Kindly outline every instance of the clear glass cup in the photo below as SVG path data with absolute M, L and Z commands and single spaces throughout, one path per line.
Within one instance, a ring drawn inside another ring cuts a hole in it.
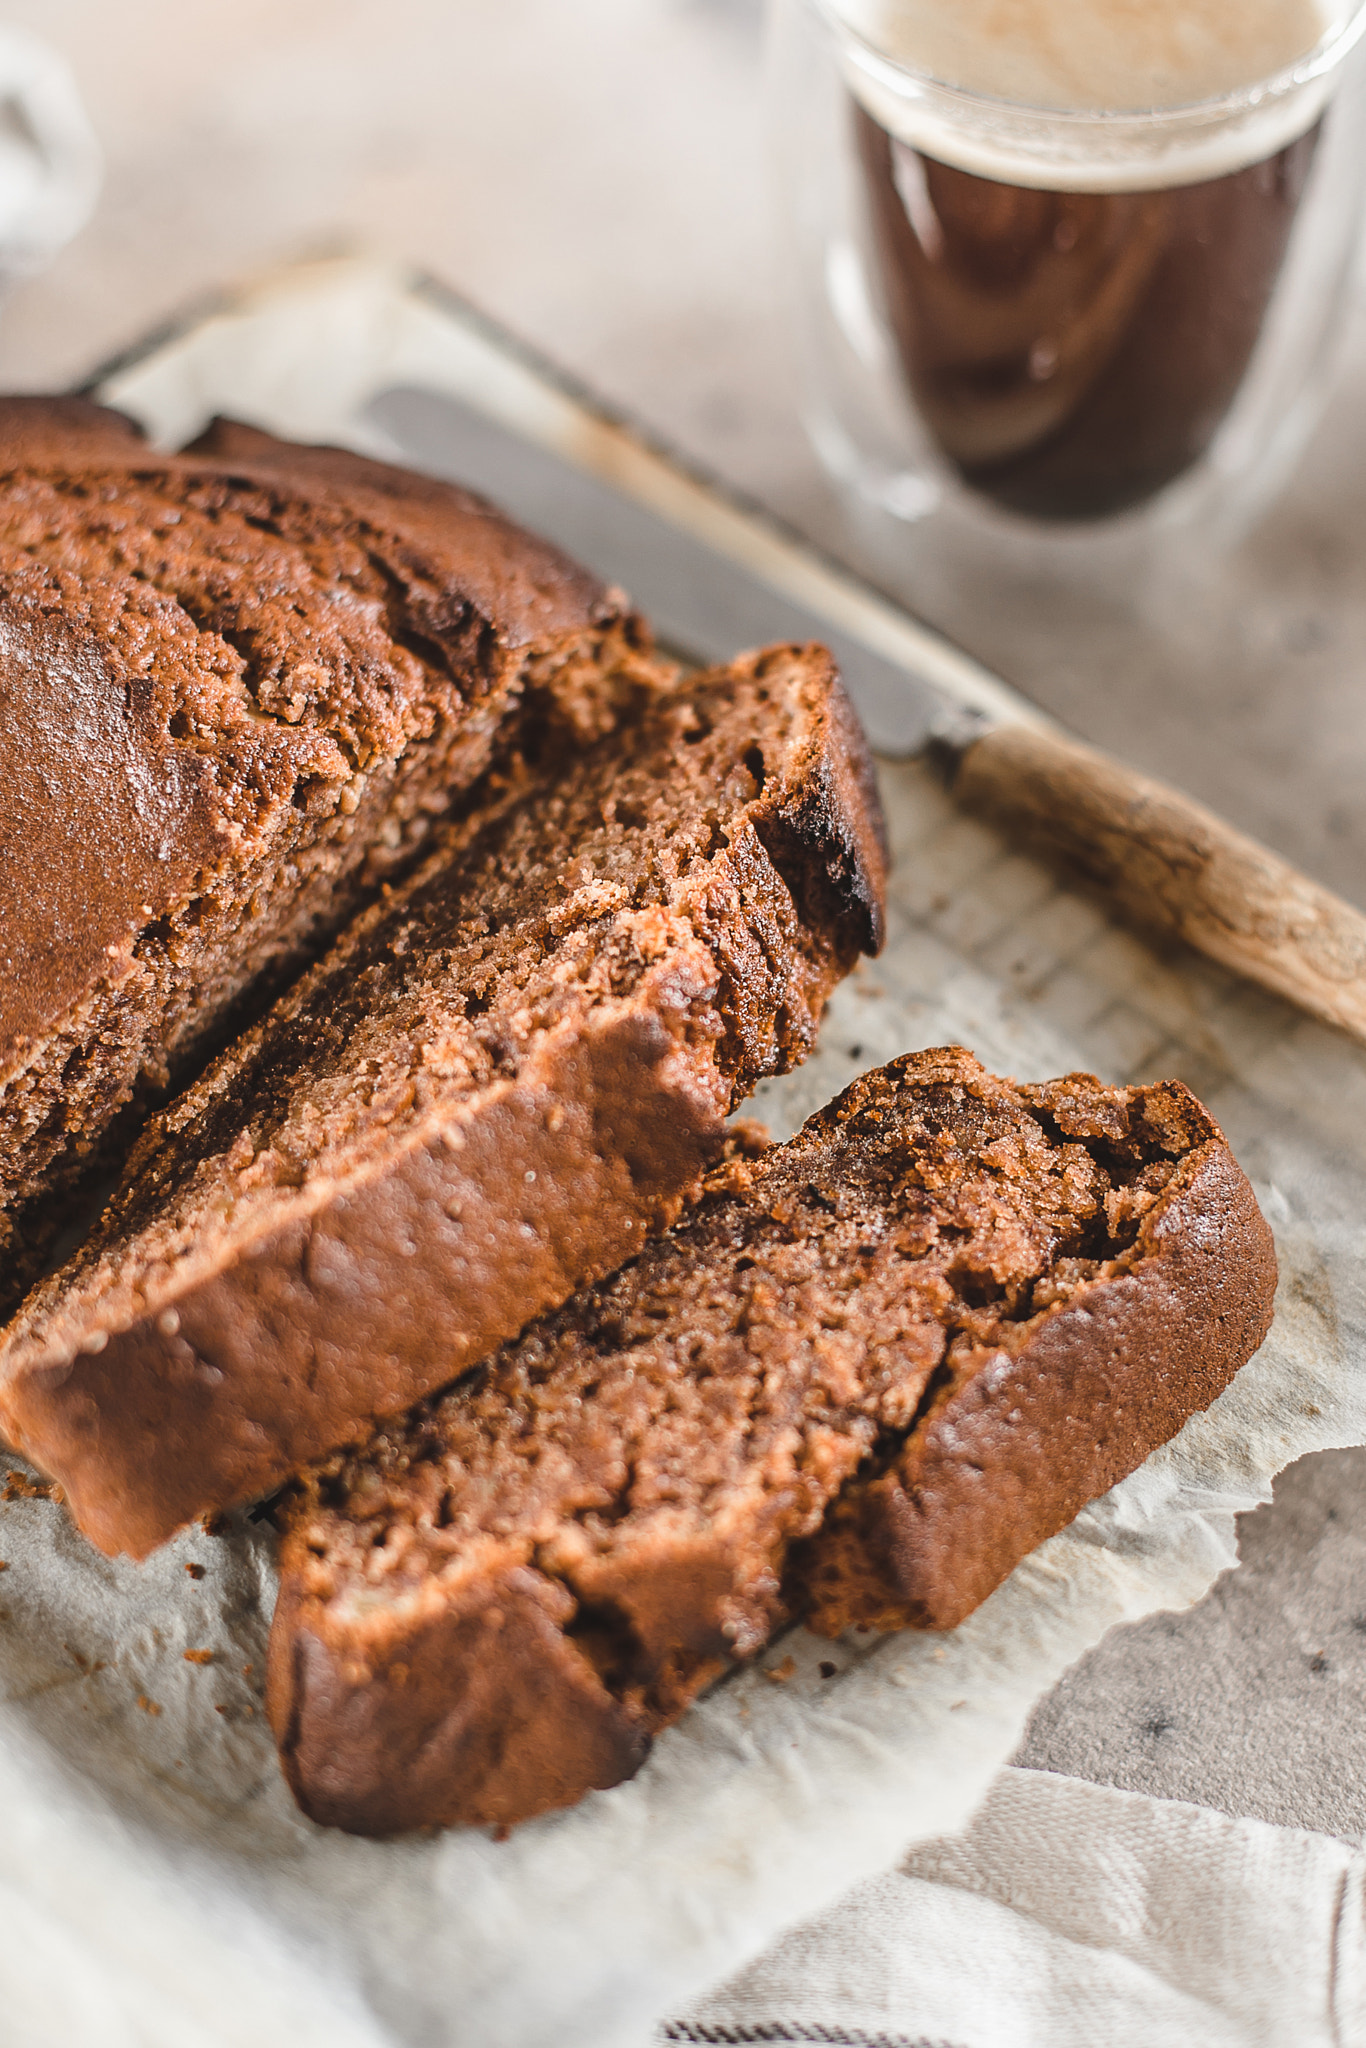
M 853 501 L 905 523 L 951 514 L 962 526 L 1070 533 L 1143 527 L 1236 537 L 1284 478 L 1324 402 L 1359 247 L 1366 164 L 1366 75 L 1353 51 L 1366 20 L 1363 0 L 817 0 L 771 0 L 769 122 L 806 424 L 821 459 Z

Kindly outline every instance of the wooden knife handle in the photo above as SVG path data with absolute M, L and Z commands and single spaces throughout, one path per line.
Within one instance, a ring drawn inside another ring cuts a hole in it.
M 1108 756 L 1055 733 L 1004 724 L 990 729 L 965 747 L 951 780 L 955 796 L 968 810 L 986 815 L 1096 883 L 1132 917 L 1147 926 L 1172 931 L 1215 960 L 1366 1043 L 1366 916 L 1177 790 L 1128 769 Z

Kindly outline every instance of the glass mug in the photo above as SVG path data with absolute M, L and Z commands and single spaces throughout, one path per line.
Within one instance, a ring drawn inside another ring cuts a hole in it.
M 990 522 L 1070 530 L 1140 520 L 1241 528 L 1280 482 L 1315 420 L 1350 295 L 1366 166 L 1366 105 L 1353 48 L 1366 20 L 1363 0 L 775 0 L 770 23 L 770 121 L 808 429 L 823 463 L 856 499 L 910 521 L 949 505 Z

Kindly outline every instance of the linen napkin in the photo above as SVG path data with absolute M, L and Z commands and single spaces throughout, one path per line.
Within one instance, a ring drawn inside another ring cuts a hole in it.
M 748 1969 L 660 2031 L 665 2043 L 856 2043 L 858 2048 L 1354 2048 L 1366 2041 L 1366 1853 L 1337 1838 L 1228 1816 L 1192 1804 L 1150 1798 L 1044 1772 L 1007 1768 L 964 1834 L 917 1847 L 894 1872 L 861 1884 L 830 1912 L 790 1932 Z

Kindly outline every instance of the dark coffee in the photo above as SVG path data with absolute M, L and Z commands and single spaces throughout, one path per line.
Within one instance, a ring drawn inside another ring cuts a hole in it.
M 1262 162 L 1212 180 L 1150 192 L 1086 193 L 1037 190 L 991 180 L 940 163 L 892 137 L 856 104 L 857 139 L 870 202 L 872 231 L 890 323 L 917 407 L 944 452 L 973 487 L 1011 509 L 1046 518 L 1087 518 L 1113 513 L 1145 501 L 1203 454 L 1234 399 L 1263 325 L 1316 146 L 1317 128 Z

